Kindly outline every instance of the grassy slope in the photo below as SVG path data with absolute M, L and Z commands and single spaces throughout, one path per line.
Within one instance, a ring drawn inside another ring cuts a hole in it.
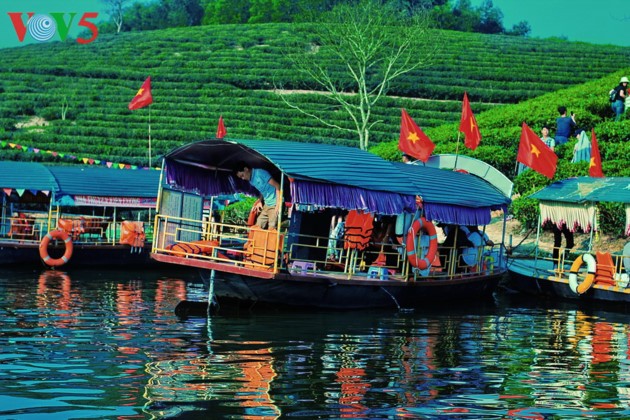
M 49 43 L 4 50 L 0 66 L 0 122 L 5 129 L 1 139 L 29 147 L 86 157 L 147 165 L 148 122 L 150 113 L 153 159 L 181 144 L 214 136 L 219 115 L 223 115 L 230 138 L 267 138 L 354 144 L 354 134 L 323 127 L 313 120 L 287 108 L 272 90 L 274 81 L 290 89 L 312 89 L 313 85 L 292 70 L 284 55 L 286 51 L 308 47 L 313 40 L 306 26 L 280 25 L 222 25 L 103 36 L 91 44 Z M 497 164 L 508 175 L 513 165 L 521 122 L 526 120 L 533 128 L 554 120 L 556 105 L 563 103 L 575 110 L 583 126 L 599 125 L 609 114 L 604 92 L 616 83 L 621 72 L 607 77 L 621 62 L 628 63 L 630 52 L 627 48 L 449 32 L 439 32 L 440 51 L 432 66 L 399 79 L 392 85 L 389 98 L 382 100 L 374 115 L 382 122 L 372 131 L 372 144 L 385 143 L 379 149 L 382 154 L 394 158 L 400 118 L 400 108 L 405 107 L 416 121 L 438 144 L 438 151 L 446 152 L 454 149 L 463 92 L 467 90 L 485 139 L 476 155 Z M 334 106 L 316 94 L 292 95 L 299 102 L 329 119 L 350 128 L 348 118 Z M 152 77 L 154 104 L 148 109 L 128 111 L 126 106 L 148 74 Z M 0 150 L 1 159 L 62 160 L 49 154 L 26 153 L 7 148 Z M 15 123 L 27 120 L 33 116 L 43 117 L 51 125 L 14 130 Z M 528 101 L 541 95 L 601 77 L 605 79 Z M 70 105 L 66 121 L 60 119 L 61 104 L 65 97 Z M 602 134 L 605 141 L 612 138 L 619 125 Z M 627 139 L 625 130 L 617 140 Z M 603 144 L 603 157 L 609 152 Z

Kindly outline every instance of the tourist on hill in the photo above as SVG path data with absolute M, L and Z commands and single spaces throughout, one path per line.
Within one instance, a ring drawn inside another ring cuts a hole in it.
M 281 196 L 279 183 L 272 178 L 270 174 L 266 170 L 259 168 L 252 168 L 244 162 L 239 162 L 234 168 L 234 173 L 237 178 L 247 181 L 260 192 L 261 203 L 256 204 L 259 206 L 260 212 L 255 225 L 263 229 L 274 228 L 277 226 L 278 216 L 282 201 Z
M 616 92 L 615 98 L 611 104 L 611 108 L 615 113 L 615 121 L 619 121 L 624 113 L 625 107 L 624 101 L 625 101 L 628 95 L 628 85 L 629 81 L 628 77 L 623 76 L 620 80 L 619 85 L 614 89 Z
M 562 145 L 568 142 L 569 137 L 571 137 L 572 132 L 576 125 L 575 116 L 572 112 L 570 117 L 567 116 L 567 110 L 565 106 L 559 106 L 558 111 L 561 116 L 557 118 L 556 123 L 557 124 L 555 140 L 556 145 Z
M 573 154 L 572 163 L 583 162 L 590 162 L 591 154 L 591 141 L 585 131 L 581 129 L 577 129 L 575 136 L 578 139 L 574 147 Z
M 541 140 L 553 151 L 554 151 L 556 143 L 555 139 L 554 138 L 549 136 L 549 129 L 547 126 L 543 126 L 541 130 Z

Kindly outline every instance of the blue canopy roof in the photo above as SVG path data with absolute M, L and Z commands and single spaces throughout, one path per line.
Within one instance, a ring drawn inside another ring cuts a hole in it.
M 34 192 L 39 191 L 48 191 L 54 194 L 56 202 L 69 205 L 73 204 L 72 196 L 82 196 L 114 198 L 155 199 L 158 191 L 160 172 L 153 170 L 126 170 L 87 166 L 49 166 L 34 162 L 24 162 L 0 161 L 0 188 L 22 189 Z
M 626 203 L 630 203 L 630 177 L 610 177 L 602 178 L 580 177 L 566 179 L 552 183 L 543 189 L 531 195 L 530 197 L 544 201 L 551 201 L 577 204 L 584 203 L 609 202 Z
M 388 162 L 375 155 L 357 148 L 311 143 L 265 140 L 236 140 L 232 141 L 216 140 L 207 140 L 181 146 L 166 155 L 167 161 L 183 163 L 190 166 L 232 173 L 233 167 L 242 160 L 251 167 L 259 167 L 267 170 L 278 180 L 281 171 L 288 177 L 321 182 L 352 186 L 374 191 L 387 191 L 410 195 L 415 194 L 415 188 L 410 185 L 405 176 L 398 171 Z
M 420 166 L 394 164 L 368 152 L 355 148 L 311 143 L 259 140 L 206 140 L 179 147 L 166 155 L 166 179 L 169 184 L 206 195 L 214 195 L 248 191 L 248 184 L 231 175 L 233 168 L 240 160 L 252 167 L 265 168 L 279 181 L 281 172 L 291 181 L 291 194 L 294 202 L 349 209 L 365 209 L 384 214 L 397 214 L 415 209 L 415 195 L 421 195 L 426 207 L 432 205 L 434 218 L 452 223 L 472 224 L 490 221 L 490 209 L 503 208 L 511 201 L 494 187 L 476 176 Z M 463 220 L 459 216 L 467 211 L 469 216 Z
M 105 197 L 136 197 L 153 198 L 157 197 L 160 173 L 155 170 L 126 170 L 87 166 L 49 166 L 48 168 L 54 177 L 59 186 L 58 195 L 79 195 Z
M 401 163 L 392 164 L 415 185 L 417 193 L 422 197 L 423 202 L 444 204 L 475 208 L 490 207 L 500 208 L 509 204 L 511 200 L 493 186 L 476 175 L 449 170 Z
M 0 161 L 0 188 L 7 189 L 9 188 L 17 190 L 21 189 L 33 191 L 58 191 L 58 185 L 54 177 L 47 167 L 39 163 L 32 162 Z

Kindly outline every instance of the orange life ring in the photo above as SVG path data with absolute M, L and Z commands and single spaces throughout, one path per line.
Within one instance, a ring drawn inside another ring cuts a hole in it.
M 596 259 L 590 254 L 586 253 L 584 254 L 580 254 L 572 264 L 569 275 L 569 285 L 572 291 L 577 294 L 580 295 L 584 293 L 590 289 L 594 282 L 596 274 Z M 577 278 L 579 270 L 583 263 L 586 263 L 587 267 L 587 272 L 584 282 L 579 283 Z
M 431 264 L 435 258 L 438 246 L 436 229 L 434 225 L 423 217 L 422 217 L 415 220 L 409 229 L 407 235 L 406 242 L 407 256 L 411 265 L 422 270 L 426 269 L 431 266 Z M 420 230 L 429 235 L 429 249 L 424 257 L 420 256 L 416 253 L 416 237 Z
M 69 261 L 73 252 L 73 243 L 67 232 L 63 230 L 58 229 L 47 233 L 42 240 L 39 247 L 39 254 L 43 262 L 50 267 L 58 267 L 63 265 Z M 64 241 L 65 245 L 65 251 L 63 256 L 59 258 L 51 258 L 48 252 L 48 245 L 52 239 L 60 239 Z
M 256 221 L 257 218 L 260 212 L 261 211 L 257 208 L 260 203 L 261 203 L 260 199 L 257 199 L 254 203 L 250 211 L 247 222 L 247 226 L 251 226 L 255 225 Z

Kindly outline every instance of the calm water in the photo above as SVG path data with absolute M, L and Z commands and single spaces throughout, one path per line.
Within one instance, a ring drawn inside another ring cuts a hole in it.
M 205 294 L 192 272 L 183 277 L 156 272 L 47 272 L 39 271 L 0 271 L 0 419 L 195 418 L 272 419 L 283 417 L 320 418 L 468 418 L 473 419 L 630 418 L 630 330 L 627 313 L 585 312 L 572 307 L 537 308 L 529 302 L 512 302 L 499 295 L 496 304 L 452 310 L 429 310 L 406 314 L 393 312 L 319 313 L 223 311 L 209 320 L 204 317 L 177 318 L 173 309 L 182 300 L 205 299 Z

